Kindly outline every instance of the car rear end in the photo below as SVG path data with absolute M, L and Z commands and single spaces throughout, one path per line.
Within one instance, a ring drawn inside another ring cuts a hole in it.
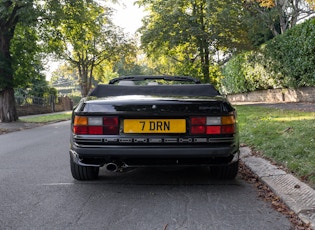
M 72 122 L 71 147 L 70 152 L 72 173 L 75 179 L 93 179 L 97 177 L 99 167 L 105 166 L 109 170 L 115 171 L 122 168 L 133 167 L 180 166 L 210 166 L 213 174 L 221 178 L 233 178 L 237 175 L 239 155 L 239 144 L 235 110 L 225 98 L 220 96 L 168 96 L 128 95 L 126 96 L 111 96 L 97 99 L 91 98 L 82 100 L 73 113 Z

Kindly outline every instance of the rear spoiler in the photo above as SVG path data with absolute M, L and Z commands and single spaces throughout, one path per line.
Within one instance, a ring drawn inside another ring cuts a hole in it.
M 115 84 L 126 80 L 133 81 L 156 80 L 176 81 L 179 82 L 190 82 L 194 84 L 201 84 L 200 80 L 199 79 L 187 76 L 169 76 L 165 75 L 157 76 L 149 76 L 137 75 L 135 76 L 124 76 L 110 80 L 109 84 Z
M 198 84 L 192 85 L 194 84 L 172 85 L 144 85 L 146 86 L 140 85 L 133 86 L 117 85 L 111 85 L 99 84 L 88 96 L 102 97 L 113 96 L 136 95 L 141 95 L 164 96 L 219 96 L 220 94 L 214 87 L 213 85 L 209 84 Z

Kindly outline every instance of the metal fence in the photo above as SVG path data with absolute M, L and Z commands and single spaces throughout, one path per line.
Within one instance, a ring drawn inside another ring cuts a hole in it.
M 16 105 L 20 106 L 29 105 L 40 105 L 44 106 L 51 105 L 51 104 L 57 102 L 54 100 L 56 100 L 54 96 L 47 97 L 41 98 L 42 97 L 26 96 L 17 96 L 15 97 L 16 103 Z

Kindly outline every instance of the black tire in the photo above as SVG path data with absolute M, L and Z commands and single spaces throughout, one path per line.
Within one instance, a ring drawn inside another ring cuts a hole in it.
M 228 165 L 220 166 L 211 166 L 210 168 L 211 174 L 215 177 L 219 179 L 225 179 L 230 180 L 235 179 L 235 178 L 237 175 L 239 167 L 239 161 L 232 163 Z
M 70 156 L 70 166 L 72 175 L 74 179 L 79 180 L 94 180 L 98 178 L 99 171 L 99 167 L 90 167 L 77 165 L 76 162 L 75 164 L 73 160 Z

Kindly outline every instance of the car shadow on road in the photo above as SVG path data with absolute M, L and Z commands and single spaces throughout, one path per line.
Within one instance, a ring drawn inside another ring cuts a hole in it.
M 240 186 L 241 184 L 239 177 L 233 180 L 223 180 L 217 179 L 212 176 L 208 167 L 166 167 L 160 168 L 141 168 L 129 169 L 123 172 L 110 172 L 105 169 L 101 169 L 100 172 L 99 179 L 91 183 L 104 184 L 145 185 L 176 185 L 180 186 L 203 185 L 231 185 Z

